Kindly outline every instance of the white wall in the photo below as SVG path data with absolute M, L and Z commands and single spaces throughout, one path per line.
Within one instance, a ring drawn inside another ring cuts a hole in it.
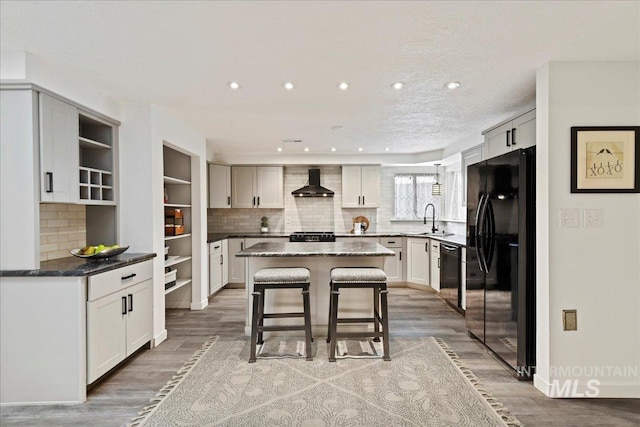
M 538 328 L 537 333 L 537 373 L 534 380 L 535 386 L 549 396 L 559 396 L 557 385 L 562 386 L 566 380 L 577 381 L 576 393 L 594 390 L 587 388 L 587 380 L 599 380 L 598 397 L 640 397 L 640 194 L 570 194 L 570 127 L 577 126 L 640 125 L 640 62 L 552 62 L 539 70 L 537 77 L 537 224 L 538 228 L 537 299 Z M 559 210 L 572 207 L 580 211 L 580 228 L 559 228 Z M 585 229 L 582 217 L 584 210 L 594 208 L 603 210 L 603 228 Z M 577 331 L 563 331 L 562 309 L 577 309 Z

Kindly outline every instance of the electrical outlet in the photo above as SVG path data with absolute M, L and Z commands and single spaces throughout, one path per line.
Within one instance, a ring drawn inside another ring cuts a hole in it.
M 585 209 L 584 214 L 584 228 L 602 228 L 603 216 L 603 211 L 600 209 Z
M 560 226 L 564 228 L 569 227 L 574 228 L 579 227 L 579 209 L 560 209 Z
M 285 219 L 285 225 L 290 225 L 292 224 L 292 220 L 290 216 L 287 216 Z
M 577 310 L 573 309 L 574 310 L 563 310 L 563 330 L 568 331 L 577 331 Z

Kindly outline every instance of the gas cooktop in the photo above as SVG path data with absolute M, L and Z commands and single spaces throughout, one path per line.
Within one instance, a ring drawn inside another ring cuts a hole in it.
M 335 242 L 335 233 L 331 232 L 295 232 L 290 235 L 290 242 Z

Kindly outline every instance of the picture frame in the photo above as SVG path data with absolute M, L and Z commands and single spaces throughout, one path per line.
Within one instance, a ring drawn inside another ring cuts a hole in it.
M 571 193 L 640 193 L 640 126 L 577 126 L 571 128 Z

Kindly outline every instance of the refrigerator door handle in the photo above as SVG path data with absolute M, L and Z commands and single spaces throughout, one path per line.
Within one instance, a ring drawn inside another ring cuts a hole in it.
M 487 272 L 489 271 L 493 258 L 494 251 L 495 247 L 495 219 L 493 207 L 491 201 L 487 197 L 486 205 L 487 213 L 486 217 L 488 229 L 487 236 L 488 246 L 487 250 L 488 254 L 488 258 L 485 253 L 485 267 Z
M 480 199 L 476 216 L 475 227 L 475 239 L 478 257 L 479 267 L 481 272 L 485 273 L 487 272 L 484 265 L 484 257 L 483 234 L 483 227 L 485 219 L 485 199 L 486 195 L 482 195 Z

